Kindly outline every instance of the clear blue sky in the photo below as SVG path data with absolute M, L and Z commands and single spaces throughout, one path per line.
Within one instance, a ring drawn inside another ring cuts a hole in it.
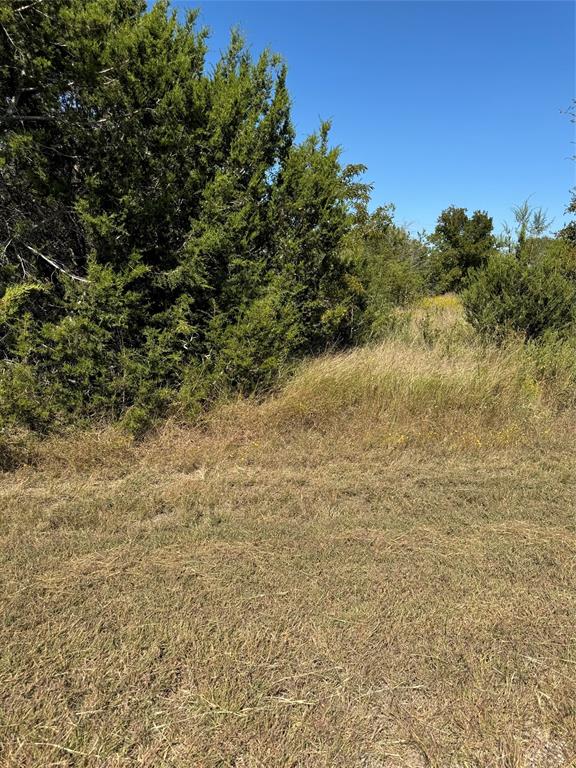
M 554 230 L 561 225 L 571 186 L 575 186 L 574 127 L 563 111 L 569 107 L 575 91 L 575 3 L 554 1 L 490 1 L 304 2 L 256 2 L 207 0 L 198 3 L 176 0 L 177 8 L 201 7 L 200 21 L 212 30 L 210 46 L 216 52 L 226 47 L 230 27 L 238 24 L 255 56 L 266 46 L 286 58 L 294 119 L 300 137 L 316 129 L 321 118 L 333 120 L 332 140 L 343 147 L 343 160 L 367 164 L 366 180 L 373 183 L 373 205 L 395 202 L 398 222 L 409 224 L 412 230 L 432 229 L 439 212 L 449 204 L 488 210 L 498 228 L 503 220 L 511 219 L 510 208 L 530 196 L 531 203 L 546 208 L 555 219 Z

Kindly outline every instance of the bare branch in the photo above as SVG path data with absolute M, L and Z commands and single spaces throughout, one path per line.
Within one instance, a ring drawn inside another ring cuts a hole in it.
M 33 7 L 43 2 L 43 0 L 36 0 L 33 2 L 29 3 L 29 4 L 16 9 L 15 11 L 16 13 L 20 13 L 23 11 Z
M 12 45 L 15 49 L 19 49 L 18 48 L 11 37 L 6 28 L 3 24 L 0 24 L 1 29 L 3 30 L 7 38 Z
M 27 244 L 24 244 L 28 250 L 48 263 L 56 269 L 67 275 L 69 277 L 77 281 L 85 283 L 91 282 L 86 278 L 73 274 L 68 271 L 62 266 L 47 256 L 38 251 L 38 250 Z
M 0 117 L 0 123 L 9 121 L 9 120 L 17 122 L 20 121 L 48 121 L 57 119 L 61 116 L 57 115 L 43 115 L 41 116 L 27 115 L 7 114 L 7 115 Z

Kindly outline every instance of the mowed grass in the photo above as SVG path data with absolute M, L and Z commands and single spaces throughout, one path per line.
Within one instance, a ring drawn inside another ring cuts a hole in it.
M 34 464 L 0 476 L 2 608 L 0 647 L 0 765 L 5 766 L 107 766 L 377 768 L 469 767 L 558 768 L 576 764 L 576 539 L 575 412 L 559 402 L 552 383 L 537 380 L 520 346 L 481 349 L 465 325 L 456 302 L 447 300 L 419 308 L 396 336 L 379 345 L 311 362 L 278 394 L 262 403 L 242 401 L 220 408 L 193 429 L 169 423 L 139 445 L 112 429 L 47 441 L 36 447 Z

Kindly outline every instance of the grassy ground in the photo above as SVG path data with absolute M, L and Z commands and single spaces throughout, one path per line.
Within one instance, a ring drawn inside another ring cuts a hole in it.
M 534 376 L 521 348 L 480 349 L 449 299 L 419 309 L 395 336 L 381 345 L 310 363 L 278 396 L 261 404 L 241 402 L 219 410 L 195 430 L 169 425 L 138 446 L 112 429 L 48 442 L 37 447 L 35 464 L 0 476 L 2 609 L 0 633 L 0 765 L 5 766 L 107 766 L 377 768 L 459 767 L 558 768 L 576 764 L 576 654 L 575 411 L 557 408 L 554 391 Z

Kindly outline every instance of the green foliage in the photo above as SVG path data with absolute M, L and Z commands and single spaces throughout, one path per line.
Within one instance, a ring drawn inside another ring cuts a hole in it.
M 389 327 L 394 307 L 409 305 L 424 293 L 424 267 L 427 256 L 427 248 L 394 222 L 394 207 L 390 205 L 377 208 L 371 215 L 363 205 L 357 209 L 354 225 L 343 241 L 343 257 L 359 280 L 356 284 L 362 311 L 357 313 L 355 330 L 357 339 L 364 340 L 379 336 Z
M 260 391 L 273 386 L 297 358 L 379 335 L 390 325 L 394 307 L 410 304 L 432 286 L 436 291 L 461 290 L 473 274 L 465 299 L 468 317 L 483 333 L 498 334 L 509 328 L 536 338 L 551 328 L 561 332 L 574 322 L 574 257 L 566 243 L 545 238 L 546 218 L 525 204 L 514 211 L 520 229 L 511 255 L 496 255 L 491 219 L 483 212 L 451 207 L 441 214 L 429 248 L 394 222 L 392 206 L 367 213 L 369 187 L 358 181 L 363 165 L 342 166 L 340 150 L 329 145 L 329 123 L 322 123 L 317 133 L 296 144 L 284 62 L 267 50 L 254 60 L 236 31 L 215 67 L 206 68 L 207 32 L 196 27 L 196 11 L 181 20 L 165 0 L 149 7 L 145 0 L 51 0 L 49 14 L 37 3 L 0 2 L 0 430 L 24 427 L 40 431 L 97 418 L 118 419 L 134 435 L 144 432 L 159 414 L 175 410 L 194 415 L 209 401 L 225 391 Z
M 570 243 L 576 247 L 576 190 L 573 190 L 570 202 L 565 212 L 572 215 L 572 219 L 558 232 L 557 236 L 562 239 Z
M 440 214 L 434 233 L 429 237 L 432 248 L 429 266 L 429 279 L 431 287 L 436 293 L 442 293 L 461 290 L 464 286 L 469 272 L 482 267 L 495 247 L 496 241 L 492 232 L 493 226 L 492 219 L 483 211 L 475 211 L 471 217 L 467 216 L 466 209 L 451 206 Z
M 352 275 L 340 254 L 340 242 L 350 227 L 352 206 L 367 197 L 367 187 L 356 180 L 363 166 L 341 166 L 338 149 L 329 147 L 329 124 L 300 144 L 295 144 L 284 63 L 268 51 L 253 61 L 236 32 L 212 72 L 205 69 L 206 33 L 195 26 L 195 12 L 181 22 L 164 1 L 148 9 L 142 0 L 54 0 L 47 15 L 31 4 L 0 1 L 0 353 L 0 418 L 36 429 L 97 417 L 122 418 L 127 429 L 138 434 L 156 415 L 185 402 L 190 412 L 217 386 L 249 389 L 269 386 L 293 358 L 349 341 L 360 301 Z
M 215 377 L 237 388 L 252 390 L 259 390 L 271 387 L 306 343 L 306 330 L 303 317 L 299 310 L 296 296 L 280 284 L 271 284 L 265 294 L 255 299 L 239 311 L 235 320 L 227 319 L 225 315 L 216 315 L 209 329 L 209 338 L 212 346 L 217 353 L 212 367 Z
M 484 335 L 500 338 L 509 332 L 519 333 L 530 339 L 540 338 L 551 331 L 567 334 L 574 329 L 576 321 L 576 250 L 559 240 L 548 242 L 544 248 L 525 247 L 518 255 L 497 253 L 491 256 L 485 268 L 474 273 L 462 297 L 467 318 L 476 329 Z

